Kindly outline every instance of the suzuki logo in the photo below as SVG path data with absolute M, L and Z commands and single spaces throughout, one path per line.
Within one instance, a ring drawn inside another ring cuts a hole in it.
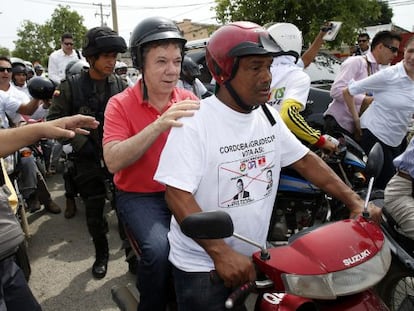
M 349 258 L 344 259 L 343 262 L 345 266 L 349 266 L 356 263 L 361 261 L 365 258 L 370 256 L 371 254 L 371 252 L 367 249 L 366 249 L 360 253 L 353 256 Z
M 267 302 L 274 305 L 279 305 L 283 299 L 286 294 L 284 293 L 264 293 L 263 295 L 263 299 Z

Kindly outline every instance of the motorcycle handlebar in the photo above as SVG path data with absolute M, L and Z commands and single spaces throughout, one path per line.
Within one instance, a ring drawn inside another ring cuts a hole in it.
M 237 303 L 244 300 L 252 291 L 256 289 L 256 282 L 254 281 L 248 281 L 250 282 L 246 283 L 239 287 L 234 291 L 233 291 L 227 299 L 225 303 L 225 307 L 228 309 L 232 309 Z
M 258 280 L 248 282 L 235 289 L 226 300 L 225 305 L 226 309 L 232 309 L 236 305 L 245 300 L 248 295 L 255 290 L 261 288 L 268 288 L 273 286 L 273 282 L 268 279 L 260 281 Z M 210 279 L 213 284 L 219 284 L 224 282 L 217 273 L 215 269 L 210 272 Z
M 248 295 L 250 293 L 257 288 L 256 283 L 256 281 L 250 281 L 246 283 L 235 289 L 229 296 L 225 302 L 225 305 L 226 309 L 231 309 L 245 299 Z M 223 281 L 215 270 L 211 270 L 213 271 L 210 271 L 210 279 L 213 284 L 218 284 L 223 283 Z

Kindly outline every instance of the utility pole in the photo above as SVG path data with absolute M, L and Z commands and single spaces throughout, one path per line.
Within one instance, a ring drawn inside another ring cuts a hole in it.
M 93 5 L 101 7 L 100 8 L 100 13 L 95 13 L 95 16 L 99 15 L 101 20 L 101 26 L 106 26 L 106 22 L 105 24 L 103 18 L 104 16 L 109 17 L 109 14 L 104 14 L 103 11 L 103 6 L 105 6 L 101 3 L 93 3 Z M 107 4 L 106 6 L 108 6 Z
M 112 17 L 113 25 L 113 30 L 119 34 L 118 27 L 117 11 L 116 0 L 111 0 Z

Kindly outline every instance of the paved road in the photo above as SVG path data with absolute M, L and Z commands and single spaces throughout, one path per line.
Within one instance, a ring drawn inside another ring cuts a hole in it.
M 56 215 L 40 211 L 29 216 L 30 229 L 31 237 L 29 241 L 29 255 L 32 267 L 32 272 L 29 284 L 33 292 L 45 311 L 63 310 L 68 311 L 113 311 L 118 310 L 111 297 L 111 287 L 118 284 L 134 283 L 135 277 L 128 272 L 128 267 L 126 262 L 117 230 L 117 221 L 116 216 L 109 206 L 107 208 L 110 231 L 108 236 L 110 249 L 110 258 L 107 276 L 101 280 L 92 279 L 91 268 L 94 261 L 94 251 L 93 244 L 87 231 L 83 205 L 78 199 L 78 212 L 74 218 L 68 220 L 64 218 L 63 213 Z M 63 208 L 65 204 L 62 177 L 58 173 L 47 180 L 53 199 Z

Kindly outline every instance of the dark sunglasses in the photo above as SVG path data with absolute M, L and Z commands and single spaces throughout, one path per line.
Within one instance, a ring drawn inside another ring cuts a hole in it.
M 4 72 L 7 71 L 8 73 L 12 72 L 12 67 L 0 67 L 0 72 Z
M 390 50 L 391 50 L 392 53 L 397 53 L 399 49 L 396 47 L 389 45 L 383 44 L 384 46 Z
M 75 44 L 71 42 L 63 42 L 64 45 L 68 46 L 72 46 Z
M 364 39 L 360 39 L 359 41 L 358 39 L 358 43 L 362 42 L 366 42 L 369 40 Z

